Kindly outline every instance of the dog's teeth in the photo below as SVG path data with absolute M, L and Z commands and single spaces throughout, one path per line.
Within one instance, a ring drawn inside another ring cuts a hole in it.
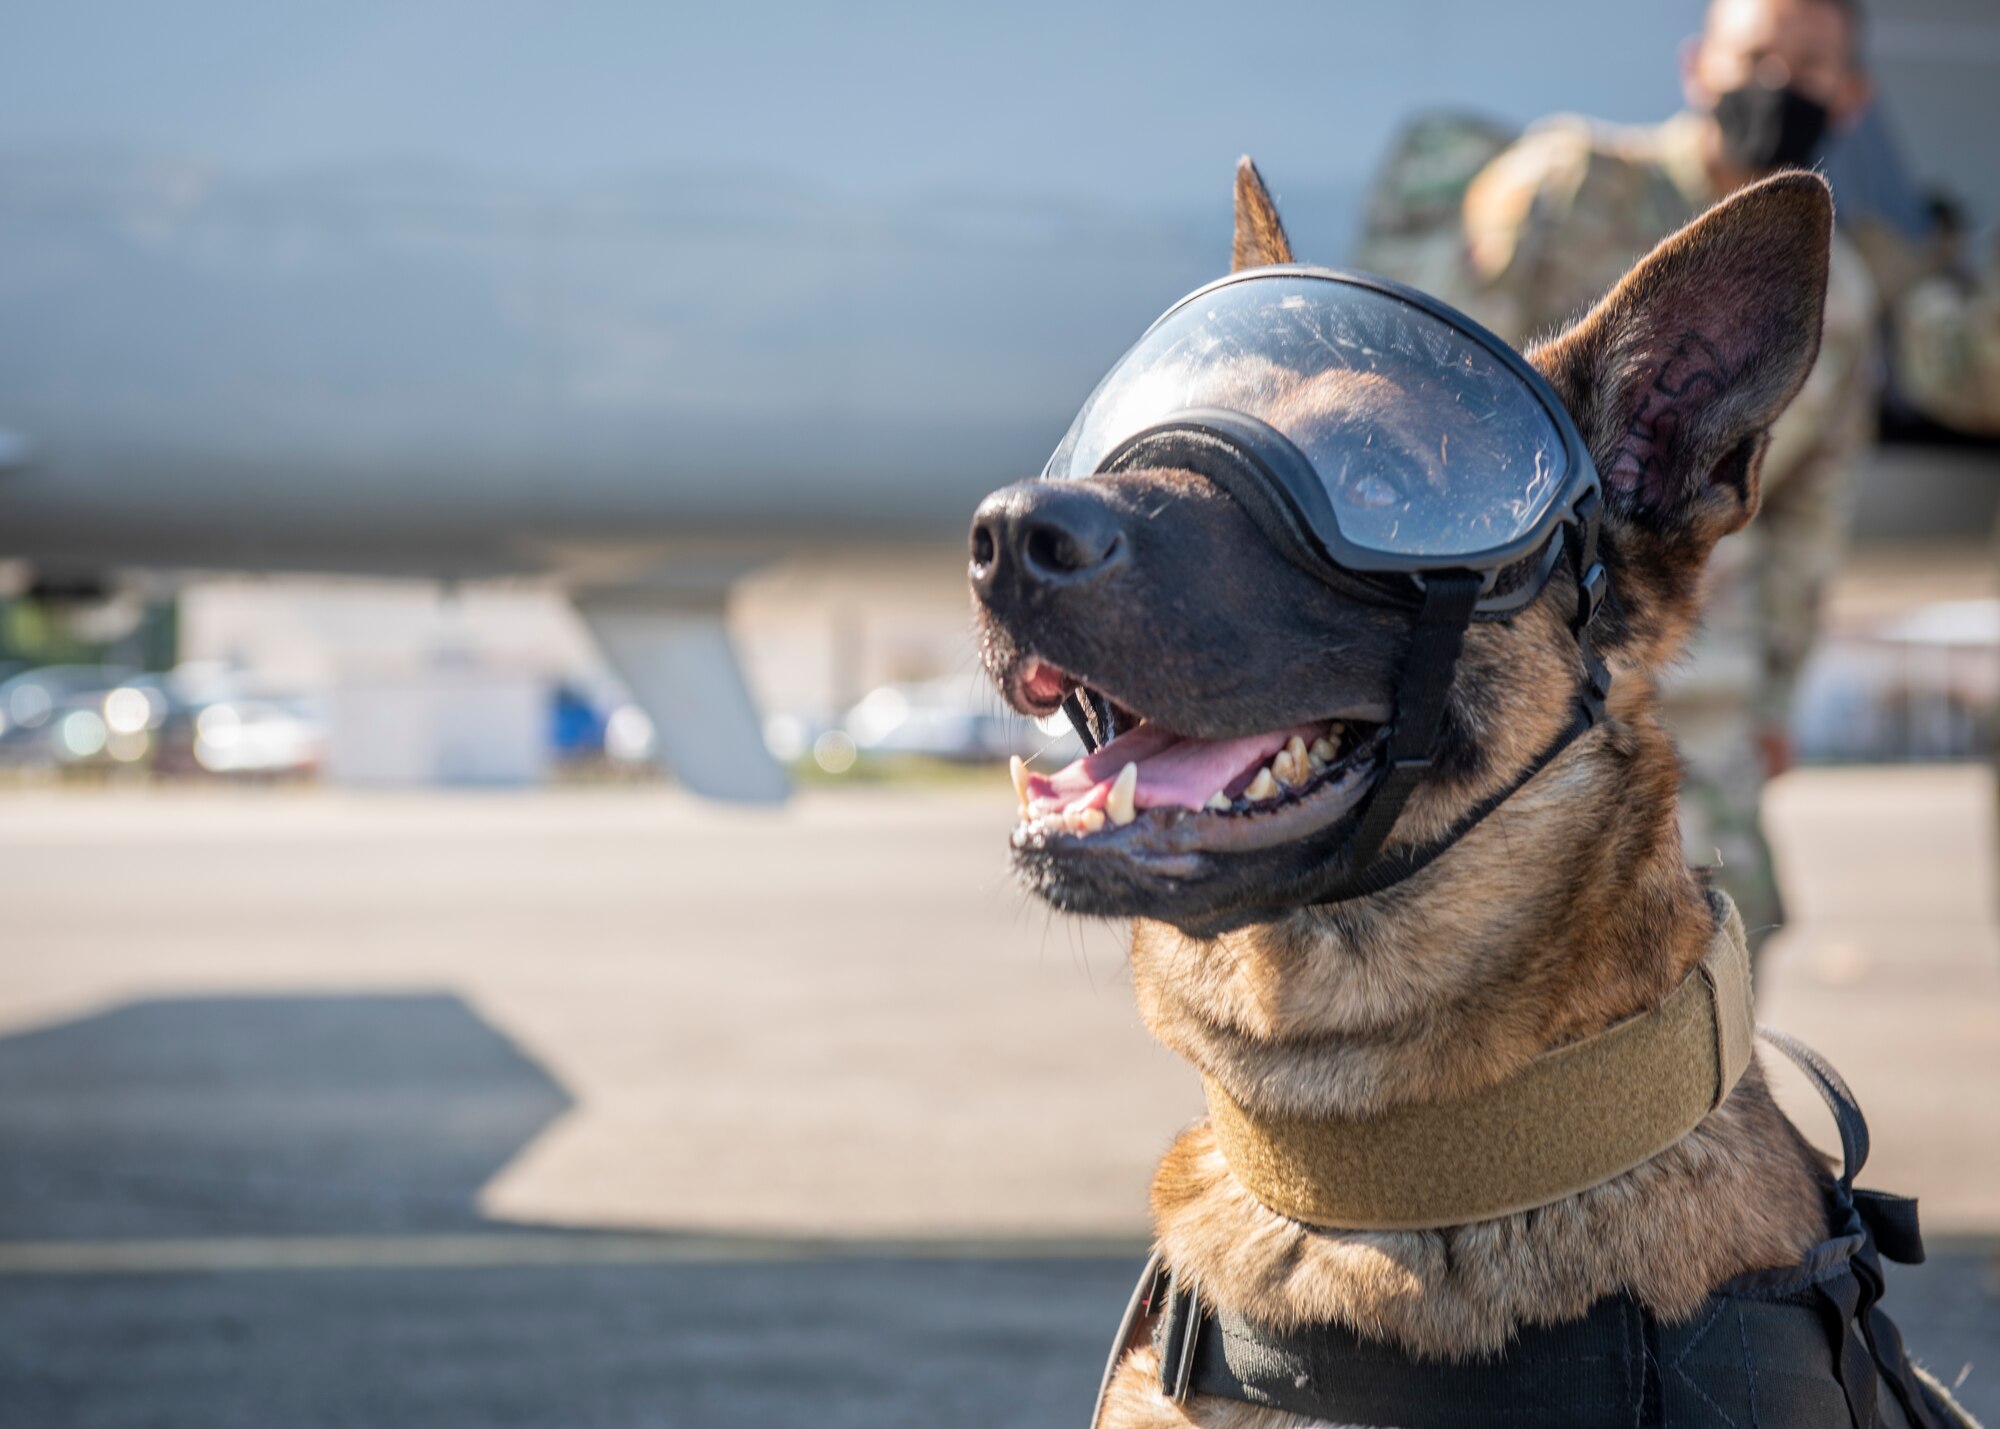
M 1111 787 L 1105 803 L 1105 811 L 1114 824 L 1122 826 L 1132 823 L 1136 816 L 1135 800 L 1138 771 L 1136 762 L 1126 762 Z
M 1098 808 L 1086 808 L 1077 814 L 1077 832 L 1084 834 L 1095 834 L 1104 828 L 1106 822 L 1105 813 Z
M 1250 785 L 1244 791 L 1244 797 L 1253 802 L 1264 802 L 1277 798 L 1282 791 L 1269 766 L 1267 766 L 1260 769 Z
M 1272 761 L 1271 768 L 1278 782 L 1289 790 L 1304 785 L 1309 774 L 1308 752 L 1301 738 L 1294 736 Z
M 1205 808 L 1210 811 L 1217 812 L 1227 812 L 1232 809 L 1233 803 L 1223 791 L 1218 791 L 1206 801 Z
M 1309 759 L 1314 769 L 1319 770 L 1334 763 L 1337 758 L 1337 747 L 1326 738 L 1319 738 L 1314 741 L 1309 751 Z
M 1010 772 L 1017 795 L 1020 812 L 1024 819 L 1029 815 L 1029 802 L 1028 773 L 1022 756 L 1016 755 L 1010 758 Z

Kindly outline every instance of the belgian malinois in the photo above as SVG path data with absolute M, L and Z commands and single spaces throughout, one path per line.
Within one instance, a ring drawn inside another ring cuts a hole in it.
M 1081 688 L 1116 711 L 1137 776 L 1084 762 L 1059 775 L 1019 775 L 1024 817 L 1012 840 L 1018 877 L 1059 911 L 1132 918 L 1130 972 L 1149 1029 L 1238 1102 L 1277 1115 L 1358 1119 L 1504 1082 L 1544 1053 L 1656 1008 L 1703 960 L 1724 914 L 1684 855 L 1676 822 L 1677 752 L 1656 710 L 1655 679 L 1697 622 L 1703 567 L 1713 545 L 1754 517 L 1767 434 L 1816 360 L 1829 256 L 1832 200 L 1818 177 L 1794 172 L 1740 190 L 1644 257 L 1590 313 L 1526 354 L 1569 411 L 1603 480 L 1602 557 L 1611 581 L 1596 640 L 1614 674 L 1606 717 L 1414 877 L 1373 895 L 1314 905 L 1299 894 L 1343 860 L 1410 638 L 1408 620 L 1321 583 L 1285 559 L 1227 492 L 1193 470 L 1139 469 L 1073 482 L 1027 481 L 989 496 L 974 521 L 971 573 L 984 666 L 1010 706 L 1043 717 Z M 1351 1231 L 1305 1224 L 1270 1210 L 1231 1172 L 1206 1121 L 1181 1134 L 1153 1178 L 1151 1214 L 1163 1260 L 1211 1305 L 1279 1329 L 1330 1324 L 1428 1360 L 1500 1354 L 1525 1327 L 1563 1322 L 1620 1293 L 1667 1321 L 1685 1319 L 1725 1280 L 1795 1263 L 1828 1235 L 1826 1163 L 1779 1110 L 1754 1063 L 1724 1100 L 1678 1142 L 1631 1171 L 1533 1211 L 1432 1230 Z M 1404 809 L 1389 848 L 1430 841 L 1526 768 L 1570 719 L 1577 677 L 1568 571 L 1555 571 L 1548 599 L 1467 631 L 1430 772 Z M 1104 1425 L 1280 1426 L 1309 1421 L 1235 1400 L 1164 1393 L 1154 1346 L 1135 1338 L 1109 1380 Z M 1247 160 L 1238 175 L 1235 267 L 1291 262 L 1271 200 Z M 1397 392 L 1329 381 L 1296 402 L 1356 405 L 1394 439 Z

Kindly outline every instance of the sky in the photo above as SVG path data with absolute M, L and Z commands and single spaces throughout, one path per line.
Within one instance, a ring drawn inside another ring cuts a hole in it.
M 1397 120 L 1415 107 L 1455 104 L 1517 120 L 1560 108 L 1637 121 L 1664 116 L 1678 101 L 1674 46 L 1695 26 L 1699 0 L 1263 4 L 1236 20 L 1214 3 L 946 5 L 743 3 L 697 7 L 655 3 L 530 3 L 524 0 L 358 0 L 317 8 L 246 0 L 119 5 L 72 0 L 16 13 L 0 56 L 0 148 L 136 147 L 260 171 L 391 161 L 451 165 L 541 177 L 711 170 L 752 180 L 769 174 L 859 193 L 1031 193 L 1175 207 L 1211 196 L 1239 152 L 1253 151 L 1277 184 L 1351 186 L 1363 179 Z

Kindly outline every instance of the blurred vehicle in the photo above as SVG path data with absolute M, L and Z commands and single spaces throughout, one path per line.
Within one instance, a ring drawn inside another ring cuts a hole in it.
M 1032 721 L 1005 709 L 982 676 L 970 674 L 879 686 L 847 711 L 840 724 L 857 755 L 913 755 L 977 763 L 1047 753 L 1065 762 L 1083 751 L 1073 731 L 1060 713 L 1046 721 Z M 817 753 L 824 736 L 814 742 Z
M 649 761 L 655 752 L 656 736 L 650 717 L 612 680 L 591 682 L 567 679 L 556 682 L 550 693 L 549 745 L 556 767 L 574 772 L 602 764 L 626 772 Z
M 160 773 L 267 778 L 302 777 L 318 773 L 325 756 L 326 722 L 313 701 L 302 698 L 235 697 L 214 699 L 179 708 L 167 717 L 158 733 L 153 767 Z
M 0 765 L 72 771 L 126 767 L 193 775 L 294 775 L 314 773 L 324 756 L 325 724 L 310 701 L 256 696 L 243 691 L 227 672 L 189 665 L 168 673 L 140 672 L 116 666 L 68 665 L 29 669 L 0 682 Z
M 58 752 L 70 738 L 97 753 L 108 740 L 110 729 L 102 705 L 105 697 L 138 675 L 129 669 L 91 665 L 58 665 L 25 670 L 0 682 L 0 764 L 15 767 L 47 767 L 60 761 Z M 131 701 L 119 702 L 120 723 L 130 720 Z M 152 717 L 152 696 L 142 694 L 148 722 Z
M 158 747 L 158 734 L 176 712 L 186 708 L 186 701 L 175 694 L 171 676 L 148 674 L 122 676 L 107 687 L 78 692 L 58 705 L 47 722 L 46 749 L 51 762 L 59 768 L 149 765 Z
M 555 683 L 550 695 L 549 743 L 556 760 L 563 763 L 585 760 L 603 753 L 610 712 L 575 681 L 563 680 Z

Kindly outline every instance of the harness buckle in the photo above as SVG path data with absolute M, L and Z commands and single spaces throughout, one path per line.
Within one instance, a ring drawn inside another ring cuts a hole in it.
M 1157 1333 L 1156 1346 L 1159 1354 L 1162 1394 L 1176 1404 L 1185 1403 L 1190 1393 L 1195 1363 L 1195 1354 L 1204 1311 L 1197 1289 L 1175 1277 L 1171 1283 L 1164 1316 Z
M 1592 562 L 1585 570 L 1579 582 L 1578 605 L 1572 628 L 1574 632 L 1580 634 L 1591 626 L 1601 609 L 1609 589 L 1608 573 L 1601 562 Z

